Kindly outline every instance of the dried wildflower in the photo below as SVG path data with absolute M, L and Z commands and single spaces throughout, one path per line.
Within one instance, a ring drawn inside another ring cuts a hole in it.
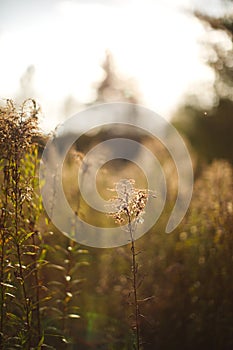
M 0 289 L 0 335 L 7 333 L 7 329 L 9 325 L 5 305 L 7 305 L 7 296 L 11 295 L 12 298 L 16 298 L 16 305 L 22 304 L 21 313 L 19 319 L 21 318 L 23 326 L 19 332 L 24 332 L 25 339 L 24 348 L 31 349 L 32 341 L 32 334 L 34 314 L 37 321 L 38 328 L 37 330 L 38 342 L 41 337 L 39 302 L 40 298 L 37 292 L 39 285 L 38 270 L 37 268 L 40 264 L 37 259 L 35 238 L 38 234 L 35 224 L 40 209 L 36 209 L 36 205 L 39 201 L 33 202 L 36 195 L 34 188 L 37 162 L 36 158 L 37 154 L 37 149 L 35 145 L 35 138 L 38 137 L 38 120 L 39 108 L 34 100 L 28 98 L 19 108 L 10 100 L 6 100 L 5 106 L 0 106 L 0 151 L 1 155 L 0 164 L 0 169 L 2 170 L 3 180 L 0 187 L 1 188 L 0 237 L 1 244 L 0 255 L 0 266 L 1 274 L 0 278 L 5 287 Z M 33 266 L 33 273 L 36 293 L 32 297 L 26 286 L 26 281 L 30 274 L 26 273 L 30 266 Z M 6 289 L 15 284 L 17 285 L 18 294 L 8 293 Z M 1 337 L 0 342 L 0 349 L 5 348 L 7 338 Z M 33 262 L 29 264 L 27 260 L 24 260 L 24 255 L 32 257 Z M 8 259 L 14 259 L 12 264 Z M 12 272 L 8 271 L 11 265 Z M 35 303 L 32 308 L 33 299 Z M 7 266 L 5 262 L 9 262 Z
M 140 318 L 142 315 L 139 309 L 138 291 L 137 290 L 141 284 L 143 280 L 138 278 L 138 264 L 136 258 L 138 253 L 136 252 L 134 234 L 135 233 L 137 224 L 143 222 L 143 215 L 145 212 L 145 208 L 148 201 L 149 196 L 155 197 L 155 194 L 148 190 L 144 189 L 137 189 L 134 187 L 135 181 L 131 179 L 123 179 L 116 183 L 115 190 L 118 195 L 111 200 L 111 211 L 109 215 L 113 217 L 118 224 L 123 225 L 130 234 L 132 263 L 131 268 L 132 277 L 131 279 L 132 285 L 132 289 L 129 293 L 129 296 L 133 295 L 133 301 L 129 305 L 133 305 L 134 311 L 134 318 L 132 326 L 135 336 L 135 340 L 134 347 L 136 350 L 140 350 L 141 346 L 140 323 Z
M 32 143 L 33 137 L 38 136 L 38 117 L 40 110 L 36 103 L 33 99 L 29 99 L 24 101 L 21 107 L 17 108 L 12 100 L 7 100 L 5 106 L 0 108 L 0 148 L 1 154 L 3 159 L 8 159 L 11 157 L 16 160 L 22 159 L 28 149 Z
M 143 223 L 143 214 L 145 213 L 145 209 L 149 196 L 156 197 L 152 192 L 146 189 L 137 189 L 134 187 L 135 181 L 132 179 L 123 179 L 116 183 L 115 190 L 117 192 L 117 196 L 110 200 L 111 204 L 110 205 L 111 211 L 109 215 L 115 219 L 115 223 L 122 225 L 126 225 L 126 230 L 130 231 L 129 224 L 134 231 L 138 223 Z

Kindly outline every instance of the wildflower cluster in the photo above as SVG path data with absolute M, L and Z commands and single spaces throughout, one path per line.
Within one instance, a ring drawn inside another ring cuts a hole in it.
M 2 158 L 8 159 L 13 156 L 15 160 L 24 157 L 24 154 L 29 147 L 32 143 L 32 138 L 37 135 L 38 125 L 38 117 L 40 110 L 34 100 L 30 99 L 24 101 L 21 107 L 18 110 L 12 100 L 7 100 L 5 106 L 0 108 L 0 142 Z
M 117 192 L 117 196 L 111 199 L 111 204 L 112 212 L 110 212 L 110 216 L 111 216 L 115 219 L 115 223 L 122 225 L 134 224 L 135 225 L 138 223 L 143 223 L 143 217 L 144 211 L 150 195 L 155 196 L 150 190 L 144 189 L 137 189 L 134 187 L 135 181 L 132 179 L 122 179 L 116 184 L 115 191 Z

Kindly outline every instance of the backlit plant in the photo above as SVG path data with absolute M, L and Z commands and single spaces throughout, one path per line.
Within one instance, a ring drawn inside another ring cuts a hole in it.
M 134 308 L 134 320 L 132 326 L 135 336 L 135 342 L 134 346 L 137 350 L 141 349 L 142 341 L 141 343 L 140 324 L 140 318 L 144 317 L 141 313 L 139 307 L 139 303 L 143 300 L 139 300 L 138 295 L 138 289 L 141 284 L 143 279 L 138 279 L 138 264 L 136 258 L 139 253 L 136 251 L 135 242 L 135 234 L 138 224 L 143 223 L 143 214 L 145 213 L 145 209 L 149 196 L 156 197 L 152 192 L 146 189 L 136 189 L 134 186 L 135 181 L 132 179 L 124 179 L 119 181 L 116 185 L 115 191 L 117 192 L 117 196 L 111 200 L 111 204 L 113 211 L 109 214 L 115 219 L 115 223 L 119 224 L 129 235 L 129 240 L 131 244 L 132 266 L 131 265 L 132 278 L 130 278 L 132 285 L 132 289 L 129 294 L 129 296 L 133 295 L 133 301 L 129 303 L 132 304 Z

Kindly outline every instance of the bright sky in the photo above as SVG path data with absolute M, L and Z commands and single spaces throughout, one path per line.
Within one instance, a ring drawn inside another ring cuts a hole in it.
M 33 96 L 41 105 L 45 115 L 44 128 L 49 129 L 54 127 L 58 122 L 65 118 L 61 113 L 65 98 L 72 96 L 80 102 L 85 103 L 91 101 L 95 97 L 93 84 L 103 78 L 103 72 L 100 66 L 104 58 L 106 49 L 112 51 L 119 73 L 135 80 L 141 93 L 143 104 L 158 113 L 168 118 L 179 103 L 186 92 L 202 85 L 203 89 L 200 94 L 204 106 L 210 104 L 210 97 L 205 92 L 214 80 L 214 74 L 204 63 L 203 46 L 199 43 L 207 38 L 207 32 L 200 22 L 183 9 L 200 8 L 210 14 L 217 15 L 221 10 L 219 0 L 81 0 L 74 1 L 64 0 L 26 0 L 22 1 L 12 0 L 0 0 L 0 97 L 5 98 L 13 98 L 20 93 L 20 79 L 30 65 L 35 67 L 33 82 Z M 225 41 L 223 37 L 213 39 Z

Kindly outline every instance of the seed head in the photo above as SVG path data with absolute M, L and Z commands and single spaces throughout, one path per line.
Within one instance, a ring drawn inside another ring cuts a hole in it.
M 132 179 L 121 179 L 115 186 L 115 192 L 118 194 L 110 200 L 110 206 L 111 210 L 109 215 L 115 219 L 115 223 L 121 225 L 125 225 L 134 223 L 135 226 L 138 223 L 143 223 L 143 214 L 145 213 L 145 209 L 149 196 L 155 196 L 152 192 L 146 189 L 138 189 L 134 187 L 135 181 Z

